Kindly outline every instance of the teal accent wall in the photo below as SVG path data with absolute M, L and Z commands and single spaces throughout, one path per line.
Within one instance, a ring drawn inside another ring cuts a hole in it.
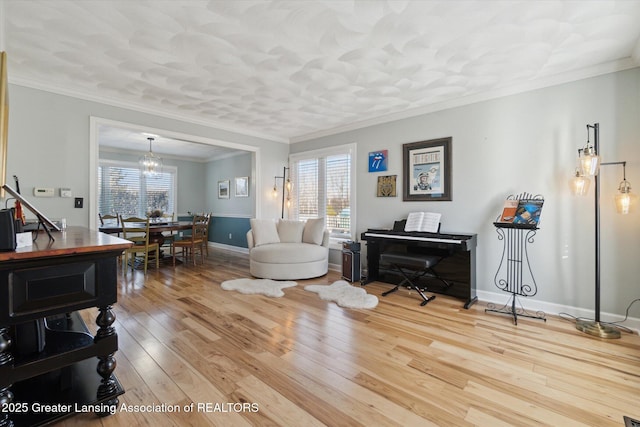
M 226 217 L 220 217 L 212 216 L 209 231 L 209 241 L 217 243 L 245 248 L 248 247 L 246 238 L 246 234 L 250 227 L 250 218 Z
M 212 216 L 209 227 L 209 241 L 226 245 L 244 248 L 248 247 L 246 238 L 246 234 L 250 228 L 250 219 L 239 217 L 228 217 Z M 189 216 L 179 216 L 178 221 L 189 221 L 193 218 Z M 187 231 L 183 234 L 189 235 L 191 231 Z

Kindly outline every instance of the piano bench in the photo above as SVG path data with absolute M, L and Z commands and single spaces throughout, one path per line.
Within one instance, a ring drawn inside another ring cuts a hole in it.
M 400 273 L 403 278 L 401 282 L 392 289 L 383 293 L 382 296 L 386 296 L 398 290 L 400 286 L 405 286 L 418 292 L 422 299 L 421 306 L 423 306 L 435 298 L 435 295 L 428 297 L 424 294 L 423 290 L 414 283 L 418 279 L 426 275 L 439 279 L 449 286 L 447 282 L 438 276 L 432 268 L 439 263 L 442 257 L 433 255 L 425 255 L 400 252 L 387 252 L 380 254 L 380 261 L 389 265 Z M 410 270 L 414 272 L 410 278 L 405 270 Z
M 386 263 L 399 265 L 414 269 L 421 269 L 419 270 L 429 269 L 435 266 L 440 261 L 441 257 L 432 255 L 424 255 L 407 253 L 397 252 L 388 252 L 380 254 L 380 260 Z

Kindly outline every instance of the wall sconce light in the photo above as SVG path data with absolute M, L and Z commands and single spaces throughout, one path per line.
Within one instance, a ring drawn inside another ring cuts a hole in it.
M 274 185 L 272 195 L 275 198 L 277 198 L 279 193 L 278 194 L 277 180 L 282 178 L 283 182 L 282 203 L 281 214 L 281 218 L 284 218 L 284 214 L 285 200 L 286 198 L 286 204 L 287 208 L 291 208 L 291 193 L 293 186 L 291 179 L 287 175 L 288 167 L 283 167 L 283 176 L 274 176 Z
M 627 214 L 633 209 L 637 196 L 630 193 L 630 186 L 626 179 L 626 162 L 600 162 L 599 152 L 599 123 L 592 125 L 587 125 L 587 145 L 582 149 L 578 150 L 579 160 L 575 175 L 570 181 L 572 192 L 577 195 L 586 195 L 589 185 L 589 176 L 594 176 L 595 215 L 595 321 L 579 320 L 575 323 L 577 329 L 588 334 L 604 338 L 620 338 L 620 331 L 613 326 L 601 323 L 600 318 L 600 187 L 599 170 L 600 166 L 623 165 L 623 180 L 620 184 L 615 200 L 618 213 Z M 594 133 L 594 142 L 592 146 L 589 140 L 589 133 L 592 128 Z

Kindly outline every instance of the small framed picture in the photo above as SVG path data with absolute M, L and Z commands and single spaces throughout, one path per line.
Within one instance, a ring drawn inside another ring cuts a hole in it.
M 396 181 L 397 175 L 390 175 L 388 176 L 379 176 L 377 186 L 377 197 L 396 197 Z
M 387 171 L 388 155 L 388 150 L 377 150 L 379 151 L 369 152 L 369 172 L 378 172 Z
M 218 198 L 227 199 L 230 197 L 230 181 L 228 180 L 221 180 L 223 181 L 218 181 Z
M 249 177 L 236 177 L 235 180 L 235 197 L 248 197 L 249 195 Z

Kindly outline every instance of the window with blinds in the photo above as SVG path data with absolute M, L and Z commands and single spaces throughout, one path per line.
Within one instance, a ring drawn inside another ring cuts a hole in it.
M 153 177 L 146 177 L 141 174 L 137 164 L 120 162 L 101 161 L 98 170 L 98 212 L 102 214 L 119 214 L 123 216 L 139 216 L 144 217 L 149 213 L 155 210 L 171 213 L 175 211 L 176 192 L 175 187 L 177 168 L 164 166 L 163 172 Z
M 333 239 L 348 240 L 352 238 L 355 228 L 353 216 L 354 208 L 353 204 L 355 191 L 354 178 L 355 174 L 353 162 L 355 146 L 351 144 L 346 146 L 333 147 L 329 150 L 319 150 L 291 155 L 291 178 L 294 184 L 291 217 L 301 220 L 305 220 L 313 218 L 325 218 L 325 224 Z

